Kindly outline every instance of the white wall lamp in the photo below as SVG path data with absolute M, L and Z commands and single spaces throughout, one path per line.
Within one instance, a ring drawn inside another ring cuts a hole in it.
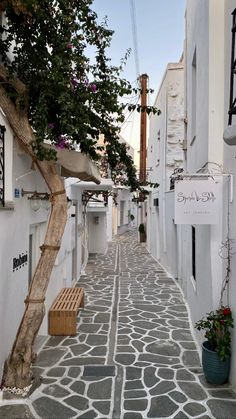
M 21 193 L 22 197 L 25 195 L 31 195 L 27 198 L 30 200 L 30 205 L 32 210 L 36 212 L 37 211 L 40 209 L 41 205 L 42 205 L 44 209 L 48 210 L 50 208 L 51 204 L 49 199 L 49 195 L 47 192 L 27 191 L 22 189 Z
M 41 198 L 42 205 L 45 210 L 48 211 L 51 207 L 51 202 L 49 198 L 49 194 L 45 194 L 45 196 Z

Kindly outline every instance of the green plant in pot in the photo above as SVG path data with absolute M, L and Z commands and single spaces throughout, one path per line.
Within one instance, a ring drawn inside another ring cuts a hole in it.
M 204 330 L 206 340 L 202 346 L 202 362 L 203 370 L 206 380 L 210 383 L 219 385 L 220 384 L 224 384 L 228 379 L 230 367 L 231 341 L 230 329 L 234 327 L 232 313 L 230 308 L 222 306 L 218 309 L 210 312 L 203 318 L 197 322 L 194 327 L 198 330 Z
M 140 238 L 140 242 L 146 242 L 146 234 L 145 227 L 143 223 L 142 222 L 139 226 L 139 232 Z

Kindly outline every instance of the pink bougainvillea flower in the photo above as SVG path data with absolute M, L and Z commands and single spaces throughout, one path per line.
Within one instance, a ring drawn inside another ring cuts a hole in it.
M 62 149 L 66 148 L 67 144 L 67 137 L 65 135 L 61 134 L 60 136 L 59 134 L 58 140 L 59 140 L 57 144 L 56 145 L 57 148 Z
M 66 140 L 67 139 L 66 135 L 62 134 L 60 134 L 58 138 L 60 140 Z
M 64 149 L 65 147 L 65 143 L 59 142 L 61 143 L 56 144 L 56 148 L 60 149 Z
M 94 94 L 96 92 L 97 88 L 96 84 L 92 83 L 91 82 L 90 87 L 91 90 Z
M 49 129 L 53 129 L 55 127 L 55 123 L 48 123 L 48 127 Z
M 71 81 L 71 82 L 73 86 L 73 87 L 77 87 L 79 83 L 79 80 L 77 78 L 73 78 Z

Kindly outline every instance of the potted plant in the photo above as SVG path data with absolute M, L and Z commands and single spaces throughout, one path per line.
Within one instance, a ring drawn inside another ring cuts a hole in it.
M 233 322 L 232 313 L 229 307 L 222 306 L 218 309 L 209 313 L 195 324 L 196 330 L 205 330 L 205 337 L 207 340 L 203 342 L 202 349 L 202 362 L 203 370 L 206 380 L 210 383 L 219 385 L 220 384 L 224 384 L 228 379 L 230 367 L 231 341 L 230 328 L 234 328 Z
M 139 226 L 139 232 L 140 238 L 140 242 L 146 242 L 146 236 L 145 227 L 143 223 L 142 222 Z

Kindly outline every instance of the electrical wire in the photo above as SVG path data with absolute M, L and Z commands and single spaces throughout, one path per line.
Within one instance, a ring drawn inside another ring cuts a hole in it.
M 130 0 L 130 11 L 131 15 L 132 31 L 133 36 L 134 52 L 135 63 L 137 76 L 139 79 L 140 73 L 139 58 L 138 47 L 137 30 L 136 13 L 135 4 L 134 0 Z
M 129 112 L 129 113 L 127 117 L 125 119 L 121 126 L 121 129 L 127 122 L 131 122 L 129 120 L 130 116 L 134 113 L 134 109 L 130 111 Z M 141 96 L 138 96 L 135 103 L 133 104 L 136 106 L 138 104 L 140 97 Z

